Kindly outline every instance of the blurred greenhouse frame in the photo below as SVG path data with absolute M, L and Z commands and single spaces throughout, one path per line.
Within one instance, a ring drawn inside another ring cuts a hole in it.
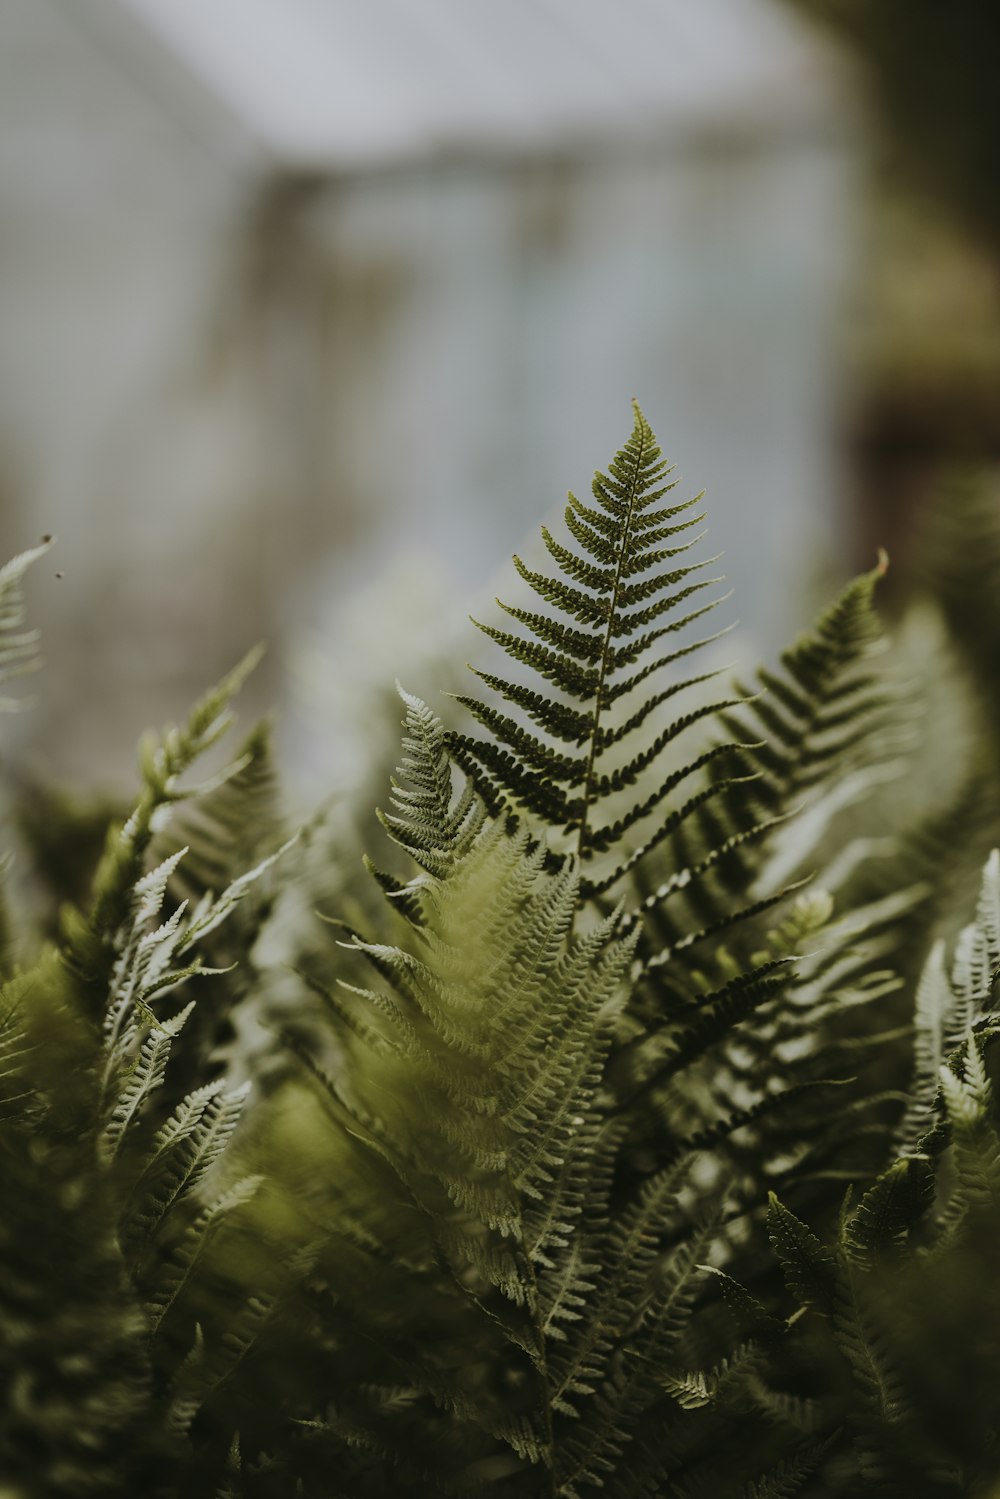
M 435 645 L 440 591 L 474 598 L 542 511 L 555 510 L 612 447 L 631 394 L 665 416 L 663 439 L 681 469 L 705 483 L 751 655 L 783 637 L 820 565 L 840 573 L 855 558 L 834 501 L 842 492 L 843 328 L 858 250 L 859 100 L 844 60 L 777 0 L 587 0 L 474 0 L 200 0 L 10 0 L 0 17 L 0 204 L 7 230 L 0 270 L 0 469 L 8 550 L 56 531 L 59 561 L 35 586 L 49 645 L 51 691 L 21 731 L 48 771 L 113 784 L 127 769 L 120 751 L 149 718 L 176 709 L 258 637 L 275 645 L 258 691 L 272 701 L 278 664 L 317 640 L 346 674 L 390 635 L 396 671 Z M 346 746 L 323 745 L 325 779 L 341 774 Z

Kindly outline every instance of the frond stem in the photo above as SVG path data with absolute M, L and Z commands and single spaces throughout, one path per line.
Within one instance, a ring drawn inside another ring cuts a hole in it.
M 583 860 L 597 759 L 603 690 L 609 666 L 618 599 L 628 541 L 630 535 L 648 429 L 644 421 L 639 425 L 639 440 L 628 497 L 628 509 L 622 526 L 615 571 L 600 658 L 588 757 L 582 792 L 582 807 L 577 839 L 577 862 L 580 866 Z M 571 937 L 580 900 L 579 893 L 570 930 Z

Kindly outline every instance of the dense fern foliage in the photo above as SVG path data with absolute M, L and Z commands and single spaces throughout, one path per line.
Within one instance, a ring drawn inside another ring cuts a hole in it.
M 2 1163 L 7 1214 L 3 1233 L 4 1409 L 1 1421 L 4 1474 L 19 1493 L 158 1492 L 166 1472 L 175 1484 L 194 1462 L 184 1436 L 240 1359 L 256 1305 L 239 1284 L 219 1293 L 226 1320 L 211 1329 L 190 1293 L 195 1272 L 259 1185 L 259 1177 L 219 1169 L 247 1098 L 247 1087 L 234 1088 L 206 1054 L 188 1056 L 196 1002 L 190 988 L 220 972 L 203 959 L 214 935 L 232 916 L 270 860 L 190 904 L 169 900 L 168 889 L 188 850 L 180 848 L 149 868 L 148 851 L 176 804 L 211 789 L 181 787 L 180 778 L 229 725 L 228 704 L 250 661 L 195 707 L 188 724 L 144 745 L 142 794 L 126 823 L 111 828 L 86 910 L 64 912 L 64 938 L 10 977 L 0 993 Z M 213 778 L 215 788 L 246 769 L 245 755 Z M 189 1092 L 181 1084 L 185 1072 L 198 1082 Z
M 884 558 L 752 683 L 718 684 L 715 559 L 698 557 L 699 501 L 683 500 L 639 408 L 630 436 L 584 504 L 570 496 L 564 539 L 542 530 L 554 571 L 514 561 L 532 600 L 502 606 L 515 627 L 481 626 L 513 664 L 478 674 L 490 698 L 462 694 L 454 726 L 405 691 L 403 755 L 364 871 L 342 823 L 317 820 L 297 839 L 284 827 L 266 724 L 227 762 L 190 777 L 226 731 L 252 656 L 196 705 L 187 724 L 143 743 L 136 805 L 90 857 L 106 808 L 87 823 L 38 786 L 6 839 L 33 867 L 38 933 L 9 920 L 0 1001 L 0 1370 L 0 1471 L 5 1494 L 368 1499 L 394 1494 L 561 1499 L 832 1499 L 997 1494 L 1000 1346 L 1000 1139 L 993 1050 L 1000 951 L 1000 854 L 988 859 L 972 921 L 954 934 L 933 884 L 937 861 L 968 876 L 960 830 L 989 756 L 947 807 L 922 807 L 914 820 L 894 789 L 919 758 L 921 695 L 898 669 L 874 604 Z M 9 677 L 37 664 L 37 639 L 24 625 L 21 580 L 48 540 L 0 570 L 0 672 Z M 81 850 L 81 868 L 59 867 L 59 848 Z M 43 904 L 48 870 L 59 912 Z

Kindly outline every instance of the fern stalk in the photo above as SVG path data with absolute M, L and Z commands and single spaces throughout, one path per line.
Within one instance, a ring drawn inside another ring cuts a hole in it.
M 640 488 L 640 477 L 644 449 L 648 441 L 652 446 L 654 463 L 659 453 L 652 432 L 637 403 L 633 402 L 636 428 L 622 452 L 634 454 L 630 479 L 627 485 L 627 513 L 616 543 L 616 566 L 600 658 L 594 710 L 582 799 L 583 803 L 577 837 L 577 858 L 582 861 L 586 846 L 586 838 L 596 762 L 605 685 L 611 654 L 611 644 L 614 636 L 623 568 L 628 540 L 631 534 L 636 501 Z

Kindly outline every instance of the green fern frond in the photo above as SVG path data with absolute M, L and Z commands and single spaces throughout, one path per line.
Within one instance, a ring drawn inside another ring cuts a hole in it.
M 823 842 L 836 815 L 896 771 L 913 732 L 905 696 L 884 659 L 887 643 L 872 601 L 885 564 L 881 557 L 877 568 L 855 580 L 807 633 L 783 653 L 778 670 L 761 670 L 755 690 L 743 687 L 743 705 L 735 711 L 723 709 L 718 728 L 718 752 L 708 768 L 712 784 L 729 783 L 671 837 L 659 870 L 652 868 L 646 878 L 645 910 L 649 943 L 669 947 L 708 914 L 718 921 L 731 912 L 734 896 L 781 891 L 804 874 L 815 875 L 819 861 L 829 857 Z M 672 876 L 687 868 L 693 874 L 679 884 Z
M 260 1337 L 275 1308 L 274 1297 L 251 1296 L 217 1345 L 208 1345 L 199 1326 L 189 1354 L 177 1370 L 165 1419 L 166 1431 L 175 1439 L 188 1435 L 196 1417 L 223 1383 L 230 1378 Z
M 831 1441 L 827 1439 L 821 1442 L 809 1444 L 789 1458 L 784 1459 L 769 1471 L 743 1487 L 737 1499 L 792 1499 L 803 1491 L 806 1484 L 820 1468 L 830 1449 Z
M 156 852 L 169 853 L 166 834 L 189 850 L 174 877 L 179 892 L 196 902 L 209 890 L 217 895 L 285 842 L 273 753 L 271 724 L 266 720 L 256 726 L 239 749 L 215 790 L 203 791 L 179 806 L 169 826 L 156 838 Z
M 184 729 L 172 727 L 161 736 L 147 737 L 140 749 L 142 792 L 125 825 L 111 827 L 105 849 L 94 878 L 91 910 L 83 917 L 67 912 L 64 937 L 68 960 L 85 986 L 92 989 L 99 1003 L 120 951 L 120 929 L 128 921 L 133 889 L 145 875 L 146 854 L 155 833 L 162 833 L 178 803 L 216 789 L 248 765 L 245 754 L 200 786 L 181 786 L 181 777 L 223 736 L 234 721 L 229 703 L 261 657 L 262 651 L 256 648 L 196 704 Z
M 29 974 L 19 973 L 11 976 L 0 988 L 0 1124 L 20 1118 L 31 1111 L 35 1098 L 35 1084 L 30 1071 L 31 1054 L 34 1047 L 30 1026 L 23 1009 L 30 1000 L 33 979 Z
M 186 1096 L 156 1133 L 152 1144 L 140 1166 L 123 1211 L 121 1232 L 124 1245 L 137 1251 L 154 1237 L 168 1213 L 188 1193 L 193 1191 L 225 1150 L 235 1130 L 247 1098 L 248 1085 L 226 1093 L 224 1080 L 217 1080 Z
M 832 1315 L 832 1328 L 838 1347 L 850 1367 L 867 1412 L 881 1423 L 892 1424 L 903 1420 L 909 1413 L 909 1401 L 904 1380 L 895 1360 L 891 1334 L 880 1311 L 877 1294 L 873 1294 L 867 1281 L 848 1274 L 841 1278 Z
M 660 506 L 676 483 L 644 416 L 636 404 L 633 432 L 606 472 L 595 476 L 592 507 L 571 496 L 564 518 L 576 548 L 565 546 L 543 527 L 543 543 L 560 572 L 554 575 L 534 570 L 515 557 L 517 573 L 555 613 L 543 613 L 502 605 L 535 639 L 486 626 L 479 626 L 516 662 L 551 682 L 563 697 L 490 673 L 477 673 L 490 688 L 543 731 L 544 739 L 492 705 L 462 694 L 459 699 L 491 737 L 449 734 L 448 747 L 493 811 L 504 805 L 527 810 L 553 831 L 561 828 L 564 842 L 585 868 L 609 853 L 616 861 L 600 876 L 599 889 L 609 890 L 623 875 L 621 844 L 630 829 L 652 817 L 675 789 L 705 763 L 701 758 L 665 778 L 635 801 L 620 805 L 620 800 L 689 728 L 735 701 L 701 704 L 654 735 L 649 743 L 631 752 L 622 747 L 673 696 L 702 687 L 715 673 L 701 673 L 635 697 L 643 685 L 697 647 L 688 645 L 644 664 L 629 676 L 621 675 L 659 641 L 707 611 L 708 604 L 649 631 L 645 628 L 679 611 L 690 597 L 720 581 L 700 575 L 717 558 L 678 562 L 701 536 L 665 548 L 657 544 L 680 537 L 704 517 L 689 514 L 698 499 Z M 582 893 L 595 893 L 599 885 L 589 876 Z
M 96 1494 L 128 1491 L 127 1475 L 145 1438 L 152 1365 L 145 1322 L 125 1277 L 120 1252 L 108 1225 L 114 1221 L 114 1197 L 106 1177 L 97 1177 L 73 1146 L 59 1145 L 40 1128 L 38 1113 L 29 1127 L 5 1121 L 0 1132 L 0 1190 L 7 1208 L 0 1219 L 0 1311 L 5 1332 L 0 1344 L 0 1454 L 5 1484 L 16 1494 Z
M 769 1237 L 782 1269 L 789 1290 L 799 1303 L 829 1314 L 833 1312 L 837 1291 L 837 1272 L 834 1257 L 815 1235 L 771 1193 L 768 1221 Z
M 892 1164 L 865 1193 L 857 1207 L 847 1218 L 844 1233 L 844 1245 L 850 1260 L 867 1268 L 878 1262 L 898 1257 L 915 1225 L 928 1210 L 933 1202 L 935 1186 L 933 1169 L 926 1160 L 913 1157 L 903 1157 Z
M 37 670 L 41 664 L 39 649 L 40 634 L 37 629 L 24 630 L 25 610 L 21 585 L 26 570 L 48 551 L 54 543 L 54 537 L 44 537 L 38 545 L 15 556 L 0 568 L 0 682 L 6 682 Z M 0 695 L 0 711 L 17 711 L 28 705 L 26 699 Z
M 804 874 L 814 875 L 826 832 L 839 812 L 869 792 L 896 769 L 913 733 L 905 695 L 883 659 L 888 645 L 872 600 L 887 563 L 882 556 L 876 568 L 854 580 L 812 628 L 783 653 L 778 670 L 760 669 L 756 687 L 741 686 L 741 706 L 720 705 L 717 740 L 706 763 L 712 792 L 690 818 L 671 831 L 662 874 L 651 868 L 642 909 L 647 915 L 648 944 L 669 947 L 690 931 L 694 920 L 710 915 L 723 923 L 731 914 L 734 895 L 781 893 Z
M 154 1272 L 144 1277 L 145 1311 L 151 1331 L 155 1333 L 192 1278 L 199 1260 L 204 1256 L 215 1234 L 230 1217 L 252 1200 L 262 1183 L 262 1175 L 252 1175 L 238 1181 L 201 1210 L 166 1264 L 157 1266 Z M 159 1216 L 168 1209 L 169 1204 L 163 1203 Z
M 956 943 L 950 974 L 946 967 L 944 942 L 935 942 L 927 959 L 917 988 L 915 1022 L 915 1074 L 908 1102 L 897 1132 L 899 1148 L 911 1154 L 919 1153 L 925 1140 L 935 1129 L 942 1100 L 949 1101 L 952 1109 L 961 1112 L 966 1064 L 971 1055 L 978 1055 L 973 1045 L 975 1034 L 992 1035 L 996 1005 L 996 980 L 1000 967 L 1000 851 L 992 852 L 982 875 L 975 920 L 962 930 Z
M 394 780 L 391 792 L 392 812 L 378 814 L 390 837 L 434 878 L 442 878 L 454 864 L 467 854 L 483 826 L 484 809 L 469 785 L 453 802 L 452 771 L 442 722 L 419 699 L 407 693 L 396 684 L 406 709 L 404 751 L 399 773 L 409 782 L 405 786 Z M 370 868 L 391 897 L 400 897 L 402 886 Z
M 101 1158 L 105 1164 L 110 1164 L 119 1150 L 125 1135 L 134 1124 L 150 1096 L 162 1086 L 173 1043 L 195 1006 L 192 1000 L 184 1009 L 161 1023 L 152 1020 L 139 1041 L 139 1027 L 131 1024 L 116 1036 L 109 1057 L 109 1069 L 110 1096 L 107 1101 L 108 1118 L 101 1139 Z
M 117 950 L 104 1017 L 104 1051 L 101 1098 L 106 1120 L 102 1137 L 102 1157 L 109 1163 L 118 1152 L 125 1133 L 141 1114 L 149 1097 L 161 1087 L 175 1039 L 194 1008 L 193 1000 L 175 1014 L 160 1018 L 153 1006 L 191 979 L 208 977 L 223 971 L 204 966 L 199 955 L 184 963 L 196 944 L 229 916 L 257 878 L 278 858 L 283 849 L 238 879 L 214 901 L 208 893 L 190 915 L 183 901 L 163 923 L 153 926 L 160 914 L 170 878 L 186 851 L 181 849 L 137 881 L 132 891 L 129 918 L 113 937 Z
M 740 1133 L 706 1108 L 699 1070 L 731 1045 L 746 1052 L 754 1081 L 740 1095 L 748 1132 L 721 1156 L 748 1162 L 741 1190 L 758 1193 L 764 1184 L 748 1163 L 767 1137 L 784 1171 L 817 1177 L 834 1151 L 838 1120 L 822 1122 L 822 1105 L 802 1116 L 800 1132 L 768 1135 L 766 1098 L 791 1087 L 837 1075 L 833 1013 L 845 1003 L 872 1003 L 898 982 L 880 959 L 889 947 L 828 922 L 822 960 L 806 954 L 805 971 L 754 953 L 767 919 L 809 871 L 802 850 L 817 847 L 843 798 L 869 787 L 897 761 L 907 739 L 900 694 L 879 659 L 885 643 L 872 599 L 886 562 L 853 583 L 753 692 L 712 693 L 713 671 L 670 674 L 702 641 L 670 645 L 673 634 L 706 611 L 697 594 L 711 581 L 693 552 L 702 538 L 697 503 L 663 504 L 671 483 L 653 434 L 637 407 L 632 435 L 605 475 L 597 475 L 590 507 L 571 497 L 566 516 L 569 544 L 542 530 L 554 575 L 515 561 L 517 572 L 548 608 L 503 607 L 524 633 L 484 627 L 522 672 L 477 674 L 502 702 L 458 699 L 486 734 L 448 736 L 447 746 L 494 816 L 514 808 L 580 861 L 580 900 L 600 903 L 630 876 L 641 901 L 622 917 L 622 930 L 637 933 L 639 990 L 630 1019 L 636 1029 L 611 1073 L 616 1099 L 660 1153 L 675 1147 L 663 1124 L 684 1112 L 681 1099 L 696 1098 L 702 1128 L 680 1134 L 717 1142 Z M 695 696 L 695 706 L 663 723 L 669 702 L 677 695 Z M 854 1129 L 855 1142 L 885 1127 L 876 1119 Z M 704 735 L 691 754 L 682 749 L 700 728 Z M 873 931 L 884 919 L 872 903 Z

